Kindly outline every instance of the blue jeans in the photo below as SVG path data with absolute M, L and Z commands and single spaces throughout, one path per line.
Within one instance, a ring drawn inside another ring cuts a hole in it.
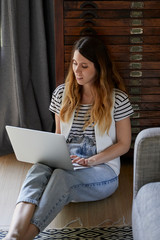
M 40 231 L 41 231 L 48 226 L 50 222 L 54 219 L 64 206 L 70 202 L 77 202 L 94 201 L 106 198 L 107 197 L 114 193 L 118 186 L 118 178 L 112 168 L 106 164 L 99 165 L 89 168 L 74 171 L 68 171 L 60 169 L 53 169 L 45 165 L 41 164 L 35 164 L 29 171 L 27 175 L 18 198 L 17 203 L 22 202 L 28 202 L 36 205 L 36 209 L 31 222 L 38 227 Z

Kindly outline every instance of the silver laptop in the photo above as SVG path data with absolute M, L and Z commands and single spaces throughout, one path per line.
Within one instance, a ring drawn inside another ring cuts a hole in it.
M 72 164 L 72 163 L 66 141 L 64 135 L 48 132 L 17 127 L 10 126 L 6 126 L 6 129 L 13 148 L 14 152 L 16 156 L 17 160 L 34 164 L 37 163 L 42 163 L 54 168 L 59 168 L 69 170 L 76 170 L 84 167 L 80 165 L 76 164 Z

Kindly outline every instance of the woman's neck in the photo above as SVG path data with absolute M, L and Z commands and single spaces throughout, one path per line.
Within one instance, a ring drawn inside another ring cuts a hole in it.
M 91 90 L 91 88 L 85 88 L 84 90 L 83 88 L 81 102 L 79 103 L 84 104 L 92 104 L 94 100 L 94 98 L 93 94 Z

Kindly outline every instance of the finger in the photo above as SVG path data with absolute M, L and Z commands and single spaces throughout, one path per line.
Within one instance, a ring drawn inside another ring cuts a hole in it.
M 79 157 L 76 155 L 70 155 L 70 158 L 73 159 Z
M 71 161 L 74 163 L 80 164 L 80 165 L 84 164 L 84 159 L 79 157 L 76 158 Z
M 87 165 L 85 163 L 85 159 L 83 158 L 80 159 L 75 162 L 81 165 Z
M 72 162 L 76 162 L 77 163 L 81 158 L 77 156 L 73 159 L 72 158 Z

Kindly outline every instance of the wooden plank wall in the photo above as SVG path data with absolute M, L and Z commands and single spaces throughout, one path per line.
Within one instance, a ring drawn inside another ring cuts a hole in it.
M 122 77 L 124 78 L 135 113 L 132 119 L 132 129 L 133 137 L 131 150 L 126 157 L 132 156 L 135 137 L 144 128 L 160 126 L 160 1 L 108 1 L 79 1 L 55 0 L 56 5 L 63 10 L 63 33 L 61 37 L 63 40 L 64 44 L 61 48 L 61 52 L 65 52 L 63 56 L 65 61 L 64 72 L 62 68 L 60 72 L 61 77 L 57 79 L 57 85 L 63 82 L 66 71 L 67 72 L 72 46 L 75 40 L 84 35 L 89 35 L 95 32 L 105 42 L 109 49 L 113 58 L 116 63 Z

